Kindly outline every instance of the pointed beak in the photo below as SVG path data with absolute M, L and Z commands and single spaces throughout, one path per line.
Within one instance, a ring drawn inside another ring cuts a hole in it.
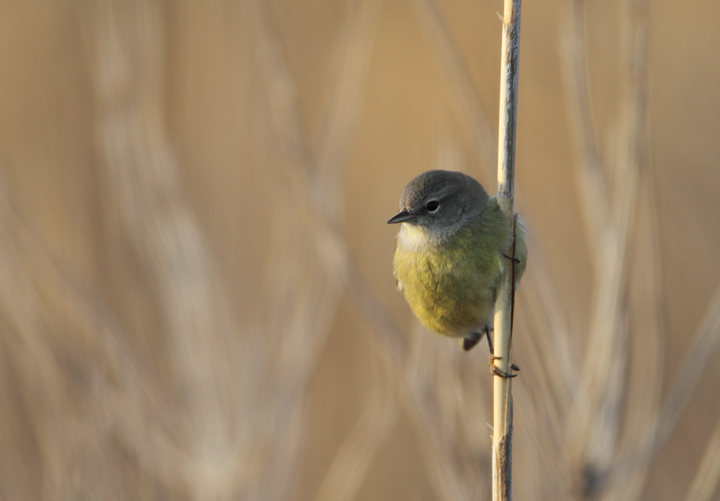
M 415 220 L 417 216 L 410 213 L 406 210 L 403 210 L 386 222 L 389 224 L 393 224 Z

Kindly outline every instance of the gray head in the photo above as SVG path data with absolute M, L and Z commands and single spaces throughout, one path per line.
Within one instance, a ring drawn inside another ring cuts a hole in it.
M 431 170 L 417 176 L 406 185 L 400 198 L 400 212 L 388 221 L 388 224 L 403 222 L 423 227 L 435 238 L 444 239 L 456 233 L 468 221 L 472 220 L 483 212 L 489 196 L 480 183 L 471 177 L 459 172 Z

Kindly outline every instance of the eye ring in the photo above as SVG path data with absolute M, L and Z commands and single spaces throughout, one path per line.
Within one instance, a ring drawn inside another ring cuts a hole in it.
M 440 206 L 440 203 L 436 200 L 431 200 L 426 203 L 426 210 L 430 213 L 436 213 Z

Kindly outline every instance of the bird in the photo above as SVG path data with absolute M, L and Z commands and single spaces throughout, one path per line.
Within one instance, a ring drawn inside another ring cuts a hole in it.
M 405 186 L 400 199 L 400 211 L 387 222 L 401 225 L 396 237 L 393 267 L 398 289 L 402 291 L 412 311 L 427 328 L 441 335 L 460 339 L 463 350 L 468 351 L 478 344 L 483 335 L 487 336 L 493 369 L 494 350 L 492 337 L 495 303 L 502 274 L 508 265 L 514 265 L 515 289 L 519 284 L 527 263 L 526 231 L 523 220 L 517 216 L 514 256 L 507 254 L 512 251 L 513 233 L 511 223 L 501 209 L 496 196 L 490 196 L 478 181 L 464 173 L 441 170 L 430 170 L 417 176 Z

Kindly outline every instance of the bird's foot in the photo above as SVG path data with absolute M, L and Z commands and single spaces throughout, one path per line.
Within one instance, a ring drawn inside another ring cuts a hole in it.
M 502 360 L 502 357 L 491 356 L 490 359 L 491 372 L 496 376 L 503 378 L 510 378 L 517 377 L 517 374 L 513 374 L 507 373 L 503 371 L 498 368 L 494 365 L 495 360 Z M 520 367 L 513 363 L 510 363 L 510 370 L 520 371 Z

